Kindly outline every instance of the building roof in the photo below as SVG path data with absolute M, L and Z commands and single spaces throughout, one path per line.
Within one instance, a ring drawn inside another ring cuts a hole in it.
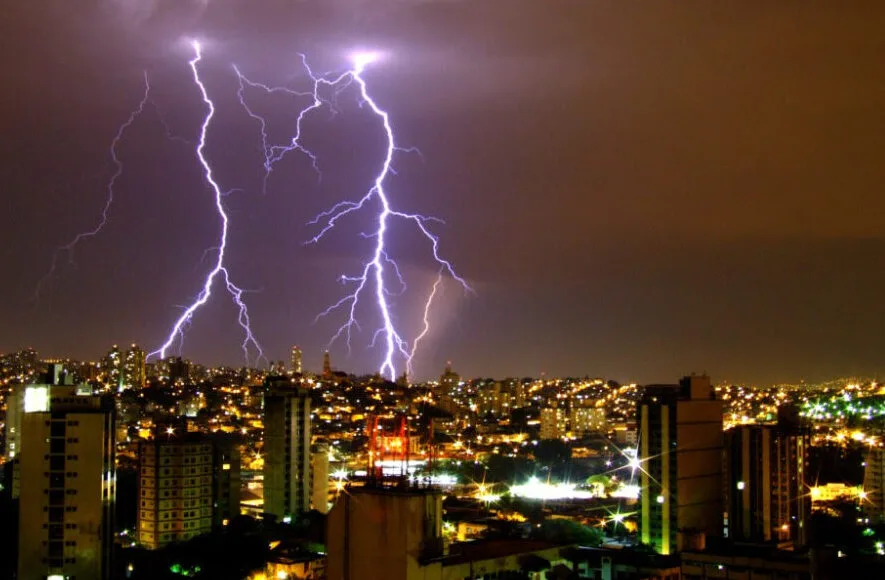
M 450 545 L 450 554 L 442 559 L 443 566 L 456 565 L 471 562 L 494 559 L 517 555 L 528 555 L 545 550 L 571 547 L 543 541 L 515 539 L 492 539 L 458 543 Z

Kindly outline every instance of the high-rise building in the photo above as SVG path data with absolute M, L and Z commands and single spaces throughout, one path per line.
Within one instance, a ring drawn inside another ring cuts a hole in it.
M 325 378 L 330 378 L 332 374 L 332 369 L 330 355 L 329 351 L 325 351 L 324 354 L 323 359 L 322 376 Z
M 16 457 L 20 448 L 21 432 L 21 421 L 24 410 L 24 394 L 26 385 L 13 385 L 12 389 L 6 400 L 6 404 L 7 408 L 4 432 L 5 444 L 5 448 L 4 457 L 7 462 L 13 461 Z
M 146 379 L 146 369 L 145 367 L 146 355 L 145 351 L 133 343 L 125 354 L 122 367 L 122 374 L 123 386 L 130 388 L 140 388 L 144 387 Z
M 303 374 L 303 355 L 301 349 L 297 345 L 292 347 L 291 352 L 291 372 L 294 374 Z
M 864 496 L 863 506 L 865 511 L 875 522 L 885 522 L 885 449 L 877 448 L 870 448 L 864 455 L 864 469 L 863 488 Z
M 782 424 L 778 426 L 762 425 L 739 426 L 725 432 L 725 514 L 724 531 L 729 538 L 748 542 L 789 541 L 798 546 L 806 544 L 811 502 L 806 486 L 809 437 L 808 433 L 798 428 L 794 430 Z
M 113 345 L 109 352 L 105 356 L 102 360 L 102 369 L 104 377 L 104 382 L 106 385 L 118 388 L 122 385 L 123 356 L 117 345 Z
M 152 440 L 141 442 L 139 446 L 139 499 L 137 533 L 139 543 L 149 549 L 156 549 L 174 542 L 184 541 L 217 528 L 239 512 L 239 455 L 237 446 L 228 441 L 186 431 L 185 425 L 178 427 L 159 425 Z
M 192 371 L 190 361 L 181 357 L 168 357 L 166 360 L 166 364 L 170 381 L 174 383 L 190 384 Z
M 328 513 L 329 509 L 329 446 L 325 443 L 319 443 L 312 448 L 310 461 L 311 469 L 311 508 L 324 514 Z
M 264 511 L 280 518 L 290 517 L 309 510 L 311 501 L 310 464 L 310 398 L 307 390 L 286 378 L 274 377 L 266 380 L 264 400 Z
M 11 464 L 11 474 L 10 493 L 12 498 L 18 498 L 20 493 L 20 464 L 18 458 L 21 447 L 21 424 L 24 413 L 24 401 L 26 385 L 21 384 L 13 386 L 11 391 L 6 400 L 7 409 L 4 433 L 5 441 L 5 461 Z
M 566 435 L 568 428 L 568 416 L 564 408 L 555 407 L 541 408 L 540 417 L 540 439 L 545 440 L 556 439 L 560 439 Z
M 651 545 L 661 554 L 669 554 L 682 549 L 682 542 L 691 538 L 721 536 L 723 527 L 722 480 L 722 403 L 716 400 L 709 377 L 693 375 L 682 379 L 678 385 L 656 385 L 647 387 L 638 407 L 640 425 L 639 446 L 635 475 L 640 479 L 641 501 L 640 538 L 643 543 Z
M 480 416 L 489 414 L 500 417 L 509 415 L 511 408 L 511 396 L 509 390 L 500 382 L 490 382 L 478 386 L 476 401 L 477 412 Z
M 444 372 L 440 377 L 439 382 L 439 392 L 441 396 L 455 397 L 460 385 L 460 375 L 452 370 L 452 364 L 450 360 L 446 365 Z
M 114 427 L 115 418 L 113 400 L 92 396 L 90 388 L 71 385 L 58 367 L 51 370 L 45 384 L 27 386 L 24 392 L 24 404 L 21 425 L 20 471 L 21 485 L 20 502 L 18 579 L 23 580 L 45 580 L 49 578 L 109 578 L 111 574 L 110 560 L 113 546 L 113 512 L 116 490 Z

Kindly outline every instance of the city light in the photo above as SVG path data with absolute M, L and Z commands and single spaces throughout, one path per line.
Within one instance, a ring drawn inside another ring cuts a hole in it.
M 510 487 L 510 493 L 515 496 L 528 499 L 547 500 L 588 499 L 596 497 L 592 491 L 577 489 L 576 484 L 566 483 L 558 483 L 556 484 L 544 483 L 533 476 L 527 483 Z

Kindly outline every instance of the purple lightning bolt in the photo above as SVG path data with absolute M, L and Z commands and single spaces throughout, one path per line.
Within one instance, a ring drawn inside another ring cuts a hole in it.
M 415 151 L 397 147 L 388 112 L 379 107 L 369 94 L 365 79 L 361 76 L 367 65 L 377 59 L 377 54 L 361 53 L 353 57 L 353 68 L 338 76 L 331 78 L 315 75 L 302 55 L 302 62 L 313 82 L 312 103 L 301 111 L 297 117 L 295 136 L 287 146 L 272 146 L 267 143 L 264 119 L 254 113 L 243 101 L 242 90 L 239 95 L 247 112 L 261 124 L 263 142 L 265 153 L 265 170 L 269 172 L 274 163 L 294 149 L 309 156 L 316 169 L 317 157 L 301 144 L 301 123 L 309 113 L 327 105 L 335 112 L 331 103 L 320 96 L 320 87 L 331 87 L 334 97 L 353 83 L 358 87 L 361 107 L 365 105 L 382 121 L 387 143 L 383 164 L 370 189 L 360 199 L 340 202 L 317 216 L 310 224 L 320 226 L 320 230 L 307 244 L 316 243 L 344 217 L 364 208 L 374 198 L 381 206 L 374 231 L 362 237 L 375 240 L 374 249 L 358 275 L 341 275 L 341 283 L 351 285 L 352 291 L 318 315 L 318 319 L 340 309 L 347 311 L 347 318 L 330 340 L 330 345 L 344 336 L 349 347 L 353 327 L 359 328 L 356 311 L 362 297 L 373 290 L 382 325 L 373 335 L 372 346 L 380 337 L 384 348 L 384 357 L 380 365 L 380 372 L 394 379 L 396 375 L 395 361 L 399 358 L 405 360 L 407 372 L 411 372 L 411 363 L 419 343 L 430 331 L 429 317 L 431 304 L 446 272 L 467 291 L 472 291 L 466 281 L 458 275 L 450 262 L 441 257 L 439 250 L 439 239 L 431 232 L 429 224 L 442 221 L 435 218 L 402 212 L 393 208 L 383 186 L 388 176 L 394 172 L 391 166 L 396 151 Z M 425 302 L 423 328 L 410 347 L 408 342 L 395 323 L 388 297 L 397 294 L 389 289 L 385 274 L 389 266 L 400 286 L 400 293 L 405 290 L 405 283 L 399 269 L 386 248 L 386 237 L 391 218 L 398 218 L 412 223 L 429 242 L 435 261 L 440 267 L 440 274 Z M 270 92 L 289 91 L 248 81 L 237 71 L 241 83 Z
M 193 41 L 195 56 L 189 63 L 195 83 L 198 87 L 207 109 L 200 131 L 196 154 L 203 168 L 206 181 L 214 193 L 216 209 L 221 220 L 221 231 L 218 245 L 213 249 L 217 252 L 215 264 L 207 276 L 202 289 L 192 304 L 187 307 L 175 323 L 165 343 L 147 356 L 159 356 L 163 358 L 176 340 L 183 341 L 184 328 L 188 325 L 197 310 L 210 299 L 213 285 L 218 277 L 222 277 L 225 285 L 234 302 L 239 309 L 238 321 L 245 334 L 242 348 L 248 363 L 250 345 L 258 352 L 258 359 L 264 358 L 263 350 L 252 332 L 247 306 L 241 297 L 245 291 L 234 284 L 224 263 L 229 225 L 229 219 L 221 199 L 226 195 L 215 180 L 211 166 L 204 153 L 208 128 L 215 114 L 215 107 L 199 75 L 198 64 L 202 58 L 200 43 Z
M 123 164 L 117 154 L 118 147 L 124 135 L 129 128 L 143 112 L 149 101 L 150 89 L 149 79 L 146 71 L 144 77 L 144 93 L 136 108 L 132 110 L 126 121 L 120 125 L 111 143 L 109 150 L 112 161 L 115 166 L 115 170 L 106 185 L 106 198 L 98 223 L 91 229 L 79 233 L 66 244 L 56 249 L 53 255 L 49 271 L 44 276 L 38 283 L 34 296 L 35 301 L 38 301 L 43 285 L 55 274 L 61 254 L 66 254 L 69 262 L 73 262 L 73 256 L 75 248 L 80 242 L 98 235 L 107 223 L 110 210 L 115 198 L 115 184 L 123 172 Z

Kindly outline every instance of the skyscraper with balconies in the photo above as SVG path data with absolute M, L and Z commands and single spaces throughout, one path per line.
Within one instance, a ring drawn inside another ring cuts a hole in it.
M 307 390 L 287 378 L 271 377 L 266 381 L 264 399 L 264 423 L 265 427 L 264 450 L 264 511 L 281 519 L 309 511 L 311 505 L 310 400 Z
M 113 547 L 113 510 L 116 493 L 114 407 L 112 399 L 93 396 L 90 388 L 73 386 L 66 378 L 59 365 L 52 365 L 45 384 L 28 385 L 24 392 L 23 414 L 21 418 L 19 551 L 18 576 L 19 580 L 45 580 L 49 578 L 109 578 L 111 573 L 110 561 Z
M 722 403 L 716 400 L 709 377 L 693 375 L 682 379 L 678 385 L 648 385 L 638 408 L 640 425 L 639 448 L 633 476 L 639 479 L 641 508 L 640 538 L 643 543 L 651 545 L 663 555 L 681 550 L 683 541 L 690 537 L 722 536 L 722 500 Z

